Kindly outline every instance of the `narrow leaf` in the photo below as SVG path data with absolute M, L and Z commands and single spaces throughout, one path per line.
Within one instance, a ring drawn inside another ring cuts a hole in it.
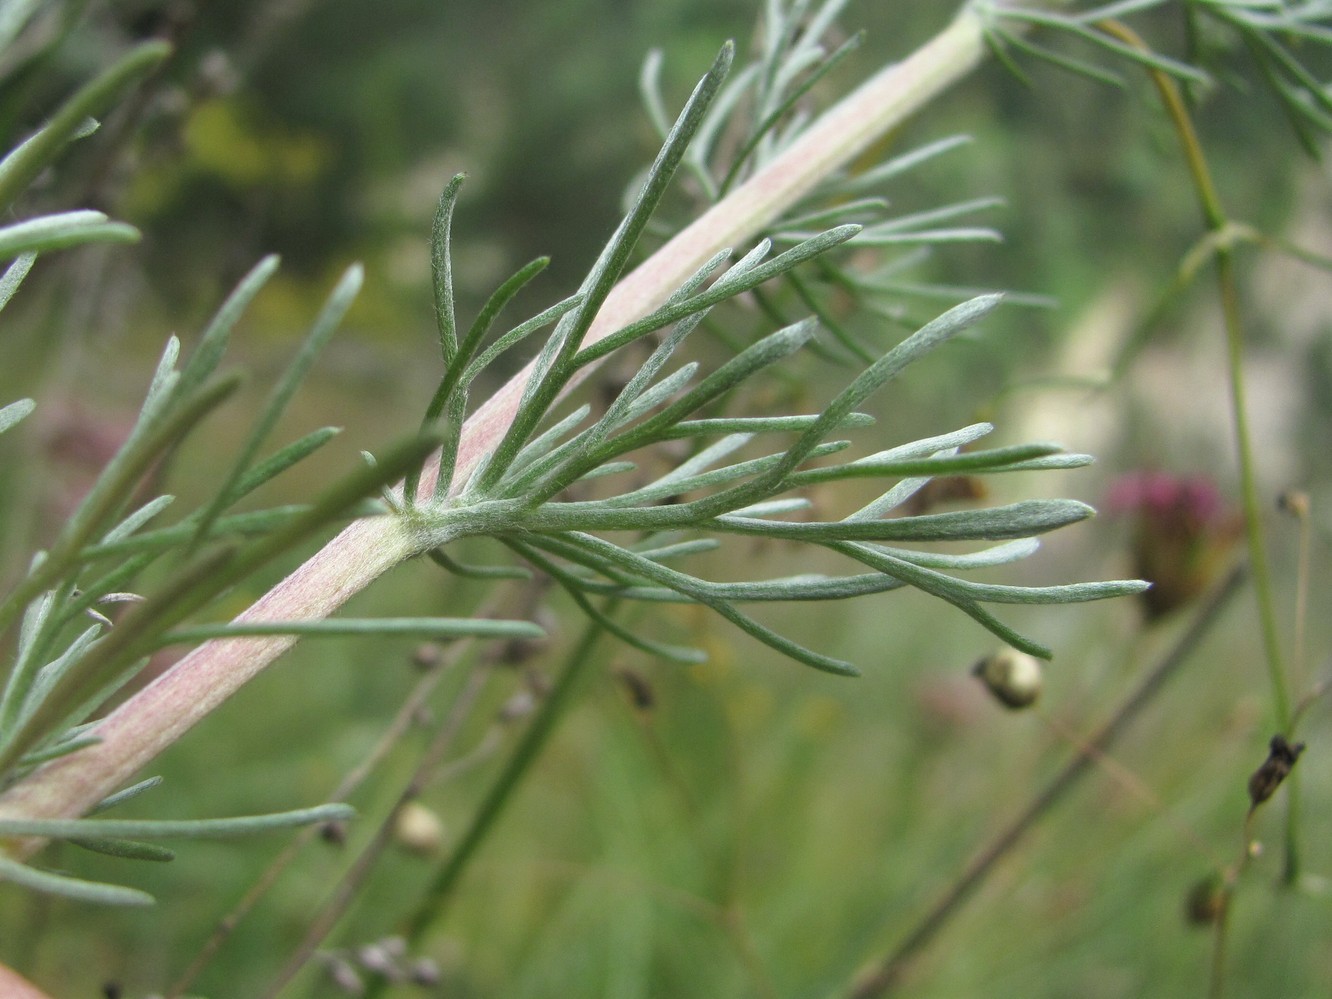
M 348 268 L 330 294 L 302 345 L 275 386 L 228 473 L 217 488 L 213 499 L 199 517 L 196 530 L 198 538 L 203 538 L 219 514 L 239 497 L 237 485 L 307 374 L 315 359 L 339 325 L 360 289 L 364 278 L 364 271 L 358 264 Z
M 0 408 L 0 434 L 8 430 L 30 414 L 35 408 L 35 402 L 31 399 L 21 399 Z
M 466 637 L 486 639 L 532 639 L 544 637 L 545 632 L 539 626 L 526 621 L 485 618 L 403 618 L 369 619 L 336 618 L 302 621 L 268 621 L 260 623 L 228 623 L 192 627 L 171 632 L 162 637 L 161 644 L 194 644 L 211 639 L 277 635 L 297 635 L 305 637 L 333 637 L 356 636 L 403 637 L 429 639 L 446 639 Z
M 436 321 L 442 358 L 446 367 L 453 363 L 458 353 L 458 345 L 454 298 L 451 249 L 450 242 L 452 218 L 460 188 L 466 177 L 466 173 L 457 173 L 441 194 L 432 228 L 431 257 Z
M 0 880 L 6 880 L 21 887 L 82 902 L 111 905 L 150 905 L 154 903 L 153 897 L 145 892 L 116 885 L 87 881 L 23 865 L 0 854 Z
M 0 819 L 0 836 L 34 836 L 63 839 L 85 839 L 89 837 L 207 839 L 239 837 L 281 828 L 349 819 L 355 815 L 355 810 L 344 804 L 328 804 L 309 808 L 266 814 L 217 819 L 187 820 L 43 819 Z
M 110 242 L 125 243 L 136 242 L 140 237 L 138 230 L 124 223 L 112 222 L 101 212 L 81 210 L 44 216 L 27 221 L 0 227 L 0 259 L 94 243 Z
M 100 116 L 127 88 L 160 64 L 171 52 L 170 46 L 159 41 L 139 45 L 113 66 L 81 89 L 62 105 L 45 127 L 4 158 L 0 165 L 0 211 L 8 211 L 18 196 L 55 157 L 63 146 L 83 129 L 88 118 Z

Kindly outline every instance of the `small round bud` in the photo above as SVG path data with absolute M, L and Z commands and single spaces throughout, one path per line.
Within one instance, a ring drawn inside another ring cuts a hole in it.
M 401 936 L 393 935 L 384 938 L 378 942 L 383 951 L 392 957 L 396 960 L 400 960 L 406 956 L 408 947 L 406 939 Z
M 396 978 L 400 972 L 394 956 L 383 946 L 382 942 L 374 942 L 359 947 L 356 952 L 357 961 L 366 970 L 387 978 Z
M 439 985 L 442 979 L 442 972 L 437 962 L 428 957 L 414 959 L 408 970 L 409 980 L 416 985 L 430 987 Z
M 408 802 L 398 813 L 394 827 L 394 838 L 398 845 L 415 854 L 424 855 L 433 854 L 441 848 L 444 838 L 444 827 L 442 822 L 432 810 L 416 801 Z
M 1223 917 L 1227 906 L 1228 898 L 1223 878 L 1219 873 L 1213 872 L 1197 882 L 1191 887 L 1186 897 L 1185 908 L 1185 917 L 1190 924 L 1198 926 L 1208 926 L 1217 924 Z
M 530 689 L 520 689 L 508 698 L 499 709 L 498 718 L 502 723 L 513 723 L 531 714 L 537 706 L 537 697 Z
M 1307 519 L 1310 513 L 1311 500 L 1307 492 L 1297 489 L 1289 489 L 1280 494 L 1277 501 L 1277 506 L 1279 510 L 1301 520 Z
M 350 962 L 342 957 L 335 957 L 329 960 L 327 967 L 327 973 L 335 988 L 343 994 L 354 996 L 362 996 L 365 991 L 365 984 L 360 975 Z
M 1013 649 L 1004 649 L 977 662 L 971 671 L 1003 705 L 1011 709 L 1022 709 L 1030 706 L 1039 698 L 1043 684 L 1043 670 L 1039 661 L 1031 656 Z
M 431 642 L 420 644 L 412 654 L 412 665 L 422 671 L 427 671 L 438 667 L 442 660 L 442 652 L 438 644 Z
M 347 843 L 347 825 L 345 821 L 339 820 L 333 820 L 323 823 L 319 828 L 319 836 L 324 842 L 333 846 L 342 847 Z

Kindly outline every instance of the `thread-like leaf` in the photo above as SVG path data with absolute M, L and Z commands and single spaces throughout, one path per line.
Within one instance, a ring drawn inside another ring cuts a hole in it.
M 298 635 L 304 637 L 335 637 L 358 636 L 404 637 L 427 639 L 450 639 L 466 637 L 485 639 L 534 639 L 543 637 L 546 633 L 539 626 L 527 621 L 486 618 L 403 618 L 369 619 L 334 618 L 303 621 L 267 621 L 259 623 L 228 623 L 183 628 L 164 635 L 159 644 L 196 644 L 210 639 L 278 635 Z
M 67 100 L 43 128 L 0 161 L 0 211 L 8 211 L 18 196 L 44 168 L 48 166 L 65 144 L 84 130 L 87 119 L 101 115 L 126 89 L 160 64 L 171 52 L 171 47 L 162 41 L 141 44 Z
M 700 81 L 662 147 L 635 202 L 612 237 L 580 289 L 585 300 L 563 320 L 551 342 L 553 350 L 545 362 L 540 357 L 509 428 L 498 445 L 480 482 L 483 489 L 495 485 L 578 365 L 573 363 L 584 335 L 624 267 L 679 164 L 710 103 L 728 72 L 734 53 L 734 45 L 728 42 L 721 50 L 707 75 Z
M 238 484 L 299 386 L 306 376 L 316 357 L 339 326 L 363 284 L 364 272 L 360 265 L 352 265 L 343 275 L 330 294 L 300 348 L 271 392 L 268 400 L 239 451 L 230 471 L 222 480 L 213 499 L 198 517 L 197 536 L 203 538 L 218 515 L 239 497 Z
M 77 901 L 108 905 L 133 906 L 151 905 L 155 902 L 152 896 L 140 890 L 104 883 L 87 881 L 21 864 L 0 854 L 0 879 L 28 889 Z
M 0 819 L 0 836 L 35 836 L 60 839 L 113 838 L 144 838 L 209 839 L 245 836 L 281 828 L 336 821 L 346 821 L 356 814 L 351 807 L 341 804 L 326 804 L 309 808 L 265 814 L 216 819 L 188 820 L 48 819 Z
M 4 433 L 30 414 L 35 408 L 35 402 L 31 399 L 21 399 L 0 408 L 0 433 Z
M 66 248 L 79 245 L 107 242 L 128 243 L 136 242 L 140 237 L 138 230 L 127 224 L 110 221 L 102 212 L 79 210 L 38 217 L 31 220 L 0 227 L 0 259 Z

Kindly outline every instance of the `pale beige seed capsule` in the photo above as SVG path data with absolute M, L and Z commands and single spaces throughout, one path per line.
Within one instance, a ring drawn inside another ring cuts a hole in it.
M 977 662 L 971 670 L 1001 703 L 1011 709 L 1022 709 L 1030 706 L 1039 698 L 1043 684 L 1043 670 L 1040 661 L 1029 655 L 1010 648 L 1001 650 Z
M 436 853 L 441 847 L 444 839 L 444 827 L 442 822 L 432 810 L 418 802 L 409 802 L 399 811 L 394 828 L 394 838 L 399 845 L 413 853 L 424 855 Z

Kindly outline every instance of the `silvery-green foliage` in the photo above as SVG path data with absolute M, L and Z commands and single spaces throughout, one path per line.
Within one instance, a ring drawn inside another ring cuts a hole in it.
M 988 19 L 991 45 L 1002 61 L 1021 74 L 1012 54 L 1028 54 L 1113 85 L 1121 83 L 1123 78 L 1113 69 L 1047 45 L 1031 36 L 1031 28 L 1043 29 L 1048 35 L 1069 37 L 1120 59 L 1161 70 L 1191 85 L 1208 85 L 1228 74 L 1223 64 L 1237 54 L 1251 62 L 1259 80 L 1278 103 L 1305 149 L 1317 156 L 1317 135 L 1332 131 L 1332 92 L 1315 67 L 1320 62 L 1326 65 L 1327 47 L 1332 46 L 1332 5 L 1326 0 L 1123 0 L 1109 3 L 1072 2 L 1044 3 L 1015 0 L 973 0 L 972 6 Z M 1176 55 L 1134 47 L 1107 29 L 1107 22 L 1142 23 L 1145 34 L 1163 22 L 1183 20 L 1186 49 Z
M 415 476 L 409 477 L 407 516 L 415 517 L 423 545 L 439 549 L 466 535 L 493 536 L 562 584 L 580 606 L 625 641 L 651 654 L 690 662 L 701 658 L 699 650 L 663 645 L 600 614 L 590 599 L 596 596 L 702 603 L 776 651 L 819 669 L 853 674 L 851 664 L 801 646 L 742 611 L 742 603 L 846 598 L 912 585 L 950 601 L 1016 648 L 1047 657 L 1051 650 L 1002 624 L 983 604 L 1089 601 L 1138 591 L 1143 584 L 1123 581 L 1051 587 L 1013 587 L 970 583 L 945 572 L 1009 562 L 1034 552 L 1033 536 L 1091 516 L 1091 508 L 1072 500 L 1030 501 L 994 509 L 911 516 L 888 516 L 932 476 L 965 470 L 973 474 L 1074 466 L 1091 460 L 1047 443 L 958 454 L 958 449 L 990 432 L 988 425 L 848 461 L 827 461 L 851 446 L 834 435 L 869 421 L 855 408 L 915 360 L 980 321 L 1002 298 L 982 295 L 952 308 L 877 358 L 818 414 L 709 419 L 708 410 L 755 375 L 809 345 L 821 333 L 815 320 L 804 320 L 770 333 L 710 373 L 701 374 L 693 362 L 670 368 L 674 355 L 718 302 L 782 277 L 868 230 L 854 223 L 810 234 L 776 257 L 767 238 L 724 270 L 729 254 L 712 259 L 651 315 L 588 346 L 581 342 L 678 167 L 692 161 L 696 175 L 703 162 L 687 152 L 711 117 L 711 107 L 727 97 L 728 47 L 667 132 L 662 152 L 639 186 L 627 216 L 576 295 L 536 318 L 558 318 L 503 439 L 462 482 L 453 476 L 467 375 L 480 348 L 479 321 L 460 342 L 452 310 L 449 225 L 459 188 L 457 178 L 442 198 L 435 238 L 436 297 L 445 374 L 426 417 L 448 440 L 432 497 L 418 496 Z M 815 576 L 725 584 L 704 580 L 679 567 L 686 556 L 715 545 L 728 534 L 818 544 L 870 570 L 839 578 Z M 619 347 L 660 331 L 660 341 L 611 402 L 595 417 L 584 407 L 547 430 L 542 422 L 580 369 Z M 871 476 L 894 483 L 877 501 L 841 520 L 820 523 L 790 519 L 807 504 L 795 491 L 816 483 Z M 695 457 L 642 485 L 632 475 L 636 457 L 655 445 L 683 439 L 695 444 Z M 899 545 L 919 541 L 1001 541 L 1002 546 L 965 556 L 922 553 Z M 593 499 L 564 498 L 567 489 L 593 479 L 625 484 L 624 491 Z M 741 449 L 777 434 L 787 441 L 738 459 Z M 640 539 L 632 545 L 609 540 L 606 532 L 628 533 Z M 759 138 L 743 146 L 742 157 L 763 152 Z M 758 135 L 770 132 L 772 115 L 765 112 Z M 778 98 L 764 97 L 760 106 L 787 106 Z M 499 342 L 518 342 L 513 332 Z
M 149 470 L 234 392 L 237 377 L 219 372 L 230 331 L 278 266 L 264 259 L 241 281 L 183 361 L 181 343 L 168 340 L 131 434 L 61 532 L 0 600 L 0 624 L 13 651 L 0 703 L 0 780 L 18 783 L 44 761 L 77 752 L 97 740 L 88 715 L 164 645 L 231 635 L 397 635 L 523 637 L 539 632 L 531 623 L 444 619 L 348 620 L 228 624 L 207 620 L 220 595 L 331 526 L 362 517 L 391 518 L 409 528 L 415 549 L 450 570 L 492 577 L 513 575 L 513 566 L 462 567 L 449 546 L 465 536 L 490 537 L 560 584 L 580 608 L 622 640 L 661 658 L 695 662 L 700 651 L 661 642 L 606 612 L 603 599 L 702 604 L 780 653 L 822 670 L 850 674 L 853 665 L 793 641 L 748 613 L 748 604 L 870 597 L 910 585 L 947 601 L 1016 648 L 1046 657 L 1051 651 L 998 620 L 993 604 L 1080 602 L 1137 592 L 1142 583 L 1117 581 L 1031 587 L 975 582 L 963 575 L 1033 555 L 1040 534 L 1091 516 L 1091 508 L 1072 500 L 1031 500 L 990 508 L 908 515 L 903 505 L 934 476 L 1069 469 L 1091 460 L 1050 443 L 976 448 L 993 427 L 984 423 L 861 453 L 871 419 L 861 408 L 912 362 L 983 323 L 1003 296 L 911 287 L 901 277 L 930 248 L 960 240 L 995 240 L 995 232 L 968 220 L 996 202 L 974 199 L 893 217 L 882 191 L 896 177 L 964 146 L 962 137 L 938 140 L 857 173 L 835 174 L 770 226 L 756 243 L 714 256 L 649 314 L 589 341 L 589 331 L 644 235 L 673 229 L 656 211 L 677 173 L 705 204 L 719 200 L 788 148 L 811 118 L 810 95 L 856 47 L 856 38 L 833 41 L 841 0 L 768 0 L 763 41 L 753 62 L 731 74 L 729 45 L 672 123 L 658 84 L 659 59 L 649 59 L 642 78 L 646 103 L 664 138 L 660 154 L 635 187 L 626 215 L 578 290 L 513 326 L 496 328 L 503 311 L 546 264 L 541 258 L 515 272 L 464 329 L 455 313 L 450 227 L 463 185 L 456 177 L 441 197 L 432 243 L 441 376 L 420 431 L 333 483 L 308 505 L 236 512 L 237 503 L 326 444 L 337 431 L 329 427 L 267 452 L 269 435 L 314 358 L 343 317 L 361 283 L 360 269 L 351 268 L 329 296 L 306 341 L 199 508 L 180 512 L 172 497 L 138 495 Z M 1104 17 L 1135 17 L 1169 5 L 1241 38 L 1300 129 L 1327 127 L 1328 90 L 1296 59 L 1287 39 L 1326 44 L 1328 4 L 1245 0 L 1130 0 L 1108 4 L 1028 4 L 975 0 L 997 52 L 1034 51 L 1104 76 L 1107 71 L 1049 50 L 1028 29 L 1055 29 L 1191 81 L 1205 78 L 1195 53 L 1161 57 L 1132 50 L 1097 26 Z M 167 53 L 159 44 L 139 48 L 75 96 L 0 162 L 0 205 L 11 210 L 26 187 L 116 96 Z M 136 859 L 169 860 L 169 852 L 141 840 L 163 836 L 224 835 L 345 814 L 339 805 L 253 819 L 129 824 L 100 819 L 0 822 L 0 836 L 46 836 Z M 814 413 L 738 415 L 722 407 L 757 376 L 812 350 L 852 367 L 843 389 Z M 87 241 L 132 239 L 131 228 L 78 210 L 18 220 L 0 228 L 0 308 L 43 253 Z M 495 359 L 545 332 L 531 375 L 503 432 L 478 463 L 463 462 L 463 429 L 476 379 Z M 718 582 L 691 570 L 691 557 L 733 540 L 757 538 L 816 547 L 842 559 L 847 572 Z M 738 295 L 769 296 L 782 286 L 813 318 L 793 314 L 711 371 L 681 357 L 697 330 L 724 319 L 713 309 Z M 893 298 L 922 291 L 957 303 L 893 343 L 849 335 L 824 305 L 820 288 L 836 284 L 899 323 L 907 314 Z M 605 405 L 562 409 L 568 390 L 608 353 L 637 342 L 646 357 Z M 78 881 L 4 859 L 0 878 L 99 902 L 143 902 L 139 892 Z M 880 481 L 878 496 L 844 517 L 810 520 L 809 487 L 858 479 Z M 838 252 L 849 245 L 884 254 L 871 271 L 852 268 Z M 651 449 L 684 442 L 688 456 L 662 467 L 645 459 Z M 9 430 L 33 409 L 24 399 L 0 408 L 0 431 Z M 104 610 L 128 597 L 129 608 L 113 625 Z M 0 19 L 0 42 L 22 28 Z
M 155 465 L 233 394 L 239 377 L 218 372 L 230 332 L 248 303 L 277 269 L 273 258 L 260 262 L 224 304 L 183 365 L 179 340 L 169 337 L 131 432 L 54 539 L 0 599 L 0 628 L 11 648 L 0 698 L 0 789 L 18 782 L 42 763 L 98 743 L 87 717 L 141 670 L 156 649 L 218 634 L 408 634 L 436 639 L 466 635 L 507 638 L 539 636 L 541 630 L 527 622 L 432 619 L 280 623 L 254 628 L 172 630 L 246 577 L 333 523 L 388 512 L 374 497 L 437 443 L 417 436 L 382 454 L 374 468 L 358 468 L 307 505 L 234 513 L 235 504 L 327 443 L 338 431 L 326 427 L 264 456 L 260 449 L 319 348 L 337 326 L 362 282 L 359 268 L 352 268 L 334 291 L 301 351 L 279 383 L 228 472 L 218 478 L 211 501 L 164 524 L 176 504 L 169 494 L 144 500 L 139 494 Z M 23 192 L 42 171 L 53 166 L 68 143 L 93 133 L 99 115 L 169 54 L 163 43 L 142 44 L 63 103 L 40 129 L 19 141 L 0 163 L 0 206 L 21 215 Z M 143 838 L 233 835 L 348 817 L 350 810 L 339 804 L 240 819 L 126 823 L 90 818 L 57 823 L 0 821 L 0 837 L 42 836 L 131 859 L 170 860 L 170 851 L 138 841 Z M 0 227 L 0 257 L 10 260 L 0 280 L 0 309 L 8 304 L 43 253 L 87 243 L 138 239 L 135 229 L 89 210 L 34 215 Z M 83 881 L 0 857 L 0 879 L 87 901 L 137 905 L 152 900 L 142 891 Z M 7 5 L 0 26 L 0 40 L 14 38 L 35 6 Z M 0 433 L 10 430 L 36 408 L 30 399 L 0 405 Z M 147 573 L 167 569 L 166 581 L 132 593 Z M 114 602 L 132 605 L 115 625 L 105 612 Z M 123 792 L 102 803 L 108 808 L 130 796 Z M 130 789 L 135 794 L 156 784 L 152 780 Z

